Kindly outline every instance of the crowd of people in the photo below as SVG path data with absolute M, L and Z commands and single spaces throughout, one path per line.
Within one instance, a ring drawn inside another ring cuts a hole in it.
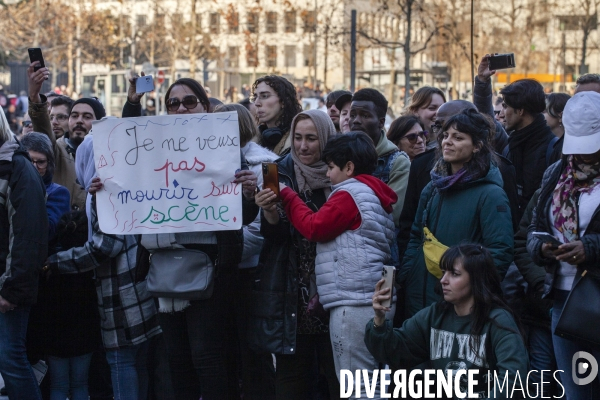
M 164 104 L 168 115 L 237 112 L 241 147 L 241 167 L 232 178 L 242 189 L 243 228 L 238 231 L 183 232 L 171 234 L 118 235 L 101 232 L 95 194 L 104 189 L 94 165 L 92 122 L 106 117 L 104 106 L 95 98 L 50 97 L 39 92 L 50 71 L 30 64 L 26 120 L 20 133 L 0 112 L 0 370 L 10 399 L 84 400 L 215 399 L 338 399 L 342 371 L 409 370 L 431 368 L 452 372 L 481 370 L 507 377 L 508 388 L 520 384 L 523 390 L 500 396 L 547 397 L 583 400 L 600 398 L 600 378 L 584 385 L 574 382 L 574 355 L 584 351 L 600 359 L 597 334 L 581 327 L 600 322 L 590 308 L 571 298 L 587 296 L 594 305 L 600 264 L 600 74 L 581 75 L 573 98 L 563 93 L 545 94 L 541 84 L 529 78 L 511 82 L 494 95 L 488 54 L 481 61 L 474 82 L 473 102 L 447 99 L 440 89 L 426 86 L 416 90 L 401 116 L 385 129 L 388 100 L 374 88 L 328 93 L 321 109 L 303 111 L 294 86 L 282 76 L 262 76 L 242 92 L 251 96 L 237 104 L 222 104 L 192 78 L 179 78 L 165 92 Z M 173 292 L 154 298 L 147 288 L 149 270 L 168 278 L 172 273 L 169 254 L 215 267 L 210 295 L 200 299 Z M 136 93 L 136 75 L 131 78 L 122 118 L 142 117 L 144 94 Z M 263 163 L 278 164 L 279 192 L 263 187 Z M 382 269 L 395 267 L 393 288 L 383 286 Z M 487 397 L 483 380 L 475 389 L 481 399 Z M 40 384 L 33 370 L 49 369 Z M 542 371 L 559 371 L 556 380 L 547 379 Z M 366 394 L 364 380 L 353 395 Z M 374 398 L 386 397 L 377 387 Z M 228 101 L 238 98 L 232 89 Z

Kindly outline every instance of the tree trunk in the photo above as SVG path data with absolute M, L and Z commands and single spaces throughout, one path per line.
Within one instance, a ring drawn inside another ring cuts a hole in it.
M 414 0 L 407 0 L 406 5 L 406 20 L 407 26 L 405 39 L 403 48 L 404 52 L 405 60 L 404 64 L 405 86 L 405 94 L 404 98 L 405 106 L 409 104 L 410 96 L 410 65 L 411 55 L 410 48 L 411 40 L 412 8 Z
M 197 24 L 196 7 L 196 0 L 191 0 L 191 31 L 189 49 L 189 61 L 190 77 L 195 80 L 196 66 L 196 60 L 197 60 L 195 47 L 196 47 Z
M 69 27 L 68 41 L 67 48 L 67 63 L 68 83 L 67 85 L 70 91 L 74 91 L 74 86 L 73 53 L 73 33 L 70 26 Z

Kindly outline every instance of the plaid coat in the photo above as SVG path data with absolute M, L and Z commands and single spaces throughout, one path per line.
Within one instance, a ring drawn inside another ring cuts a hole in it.
M 135 283 L 136 270 L 137 240 L 135 235 L 115 235 L 102 233 L 99 227 L 94 197 L 92 201 L 91 218 L 93 237 L 84 246 L 57 253 L 49 258 L 49 268 L 56 273 L 78 273 L 95 269 L 95 277 L 99 311 L 101 318 L 102 339 L 106 349 L 114 349 L 138 344 L 155 335 L 161 333 L 154 301 L 147 291 L 145 280 Z

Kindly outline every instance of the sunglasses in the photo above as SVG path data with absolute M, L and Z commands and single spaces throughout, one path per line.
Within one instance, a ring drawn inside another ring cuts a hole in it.
M 421 131 L 417 133 L 413 133 L 405 135 L 404 138 L 408 139 L 409 143 L 411 144 L 415 144 L 420 136 L 424 141 L 428 133 L 427 131 Z
M 197 105 L 199 101 L 196 96 L 192 95 L 187 95 L 181 100 L 177 98 L 169 98 L 166 102 L 166 106 L 167 110 L 173 112 L 178 110 L 181 104 L 188 110 L 194 109 Z

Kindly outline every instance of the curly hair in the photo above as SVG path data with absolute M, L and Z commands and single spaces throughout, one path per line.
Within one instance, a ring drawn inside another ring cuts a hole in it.
M 492 130 L 491 122 L 475 109 L 467 109 L 449 118 L 443 125 L 442 132 L 446 132 L 450 127 L 471 137 L 473 145 L 480 148 L 478 152 L 474 153 L 472 159 L 465 164 L 465 168 L 468 170 L 470 175 L 479 176 L 485 176 L 488 172 L 492 161 L 495 161 L 490 141 Z M 438 144 L 438 159 L 443 161 L 443 155 L 442 142 L 444 138 L 444 134 L 439 134 L 437 138 Z
M 263 82 L 272 88 L 276 93 L 282 105 L 282 113 L 276 125 L 283 131 L 288 131 L 291 127 L 292 121 L 296 115 L 303 111 L 301 106 L 297 99 L 297 94 L 294 86 L 286 79 L 280 76 L 274 75 L 267 75 L 257 79 L 252 86 L 252 97 L 254 97 L 257 86 Z

